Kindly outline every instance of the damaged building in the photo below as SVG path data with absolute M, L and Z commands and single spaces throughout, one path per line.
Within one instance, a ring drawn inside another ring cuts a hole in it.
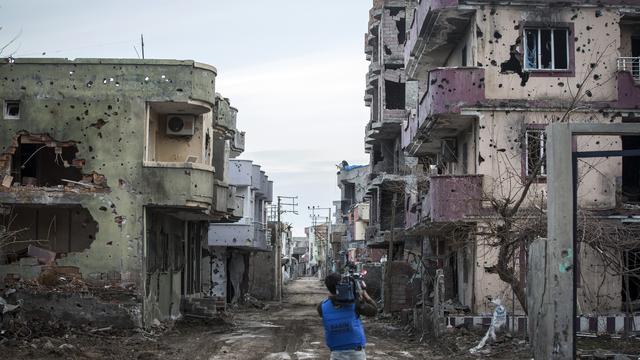
M 213 223 L 209 225 L 208 244 L 212 256 L 211 260 L 213 276 L 211 285 L 210 294 L 223 307 L 227 304 L 236 305 L 247 294 L 266 300 L 276 300 L 275 265 L 274 248 L 268 223 L 267 211 L 273 197 L 273 183 L 258 165 L 249 160 L 235 160 L 228 161 L 229 183 L 235 187 L 239 202 L 238 206 L 242 216 L 240 220 L 234 223 Z
M 95 326 L 134 327 L 179 317 L 190 300 L 206 297 L 213 283 L 211 265 L 216 255 L 209 250 L 208 232 L 210 223 L 238 221 L 243 215 L 238 188 L 228 182 L 228 158 L 243 151 L 245 134 L 236 129 L 236 111 L 215 90 L 216 68 L 192 61 L 109 59 L 4 59 L 0 67 L 0 100 L 2 107 L 0 126 L 0 196 L 3 237 L 0 252 L 0 279 L 5 287 L 16 288 L 28 315 L 62 317 L 65 322 L 78 322 Z
M 404 233 L 406 213 L 405 201 L 407 190 L 411 185 L 411 165 L 413 160 L 405 155 L 402 145 L 402 136 L 403 125 L 409 113 L 406 106 L 407 99 L 416 96 L 415 91 L 407 85 L 404 63 L 404 46 L 406 39 L 406 28 L 408 12 L 407 2 L 403 0 L 375 0 L 370 11 L 368 31 L 365 35 L 365 52 L 370 64 L 366 79 L 365 105 L 370 107 L 370 119 L 365 129 L 365 150 L 370 156 L 368 176 L 364 198 L 368 204 L 369 213 L 364 238 L 368 252 L 378 259 L 383 252 L 386 260 L 385 266 L 392 278 L 385 280 L 384 301 L 386 311 L 394 311 L 412 307 L 416 301 L 418 281 L 413 281 L 407 286 L 409 276 L 416 280 L 415 271 L 407 261 L 407 252 L 414 251 L 416 244 L 413 238 Z
M 402 148 L 407 155 L 416 158 L 414 191 L 407 195 L 406 233 L 420 237 L 423 256 L 433 268 L 444 270 L 445 297 L 474 314 L 491 312 L 490 298 L 505 298 L 510 311 L 523 312 L 517 300 L 519 294 L 500 278 L 496 264 L 502 255 L 491 240 L 500 202 L 517 197 L 530 177 L 534 179 L 522 207 L 524 211 L 544 208 L 546 199 L 545 126 L 551 122 L 631 123 L 640 122 L 640 80 L 638 69 L 640 62 L 640 5 L 631 1 L 568 1 L 558 4 L 548 1 L 531 1 L 516 4 L 508 1 L 456 1 L 440 2 L 407 2 L 411 9 L 404 52 L 408 115 L 402 128 Z M 620 217 L 637 218 L 638 158 L 602 158 L 581 162 L 578 170 L 581 174 L 577 201 L 580 208 L 592 216 L 617 221 Z M 606 264 L 587 246 L 582 246 L 579 258 L 581 279 L 577 292 L 580 311 L 585 314 L 619 312 L 638 302 L 638 287 L 632 282 L 630 298 L 622 288 L 628 277 L 606 271 Z M 574 151 L 632 150 L 640 147 L 633 137 L 594 137 L 574 143 Z M 516 260 L 508 268 L 513 270 L 511 282 L 526 288 L 527 247 L 523 246 L 512 255 Z

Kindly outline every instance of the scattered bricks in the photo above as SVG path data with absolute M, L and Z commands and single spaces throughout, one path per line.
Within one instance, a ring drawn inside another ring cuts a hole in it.
M 38 278 L 38 283 L 43 285 L 52 287 L 58 285 L 59 283 L 59 276 L 50 268 L 46 268 L 48 269 L 43 269 L 43 270 Z
M 93 183 L 97 185 L 106 185 L 106 178 L 104 175 L 94 172 L 92 173 L 93 179 Z
M 20 277 L 21 278 L 19 274 L 7 273 L 4 279 L 4 282 L 5 286 L 11 286 L 15 284 L 20 281 Z
M 58 275 L 59 275 L 72 278 L 81 279 L 83 275 L 79 272 L 79 268 L 75 266 L 56 266 L 52 268 Z
M 84 167 L 85 163 L 85 159 L 73 159 L 72 162 L 72 166 L 73 166 L 80 169 Z

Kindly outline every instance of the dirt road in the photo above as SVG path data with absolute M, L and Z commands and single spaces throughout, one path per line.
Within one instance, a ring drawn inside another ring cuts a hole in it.
M 210 340 L 215 344 L 211 350 L 216 349 L 211 353 L 202 355 L 201 359 L 293 359 L 328 359 L 329 353 L 325 346 L 321 318 L 317 315 L 316 306 L 328 293 L 320 281 L 314 278 L 305 278 L 294 281 L 286 287 L 282 307 L 274 311 L 244 311 L 237 314 L 234 320 L 236 326 L 231 332 L 214 337 Z M 423 358 L 417 353 L 412 354 L 395 341 L 391 341 L 369 333 L 367 351 L 369 359 L 396 359 Z
M 283 303 L 269 303 L 266 309 L 250 308 L 231 311 L 228 321 L 183 320 L 167 331 L 155 334 L 137 330 L 130 333 L 114 332 L 91 332 L 73 329 L 46 336 L 26 338 L 0 345 L 0 358 L 13 359 L 131 359 L 149 360 L 156 359 L 222 360 L 281 359 L 329 359 L 329 354 L 325 346 L 321 320 L 316 311 L 316 305 L 328 294 L 319 279 L 306 278 L 293 281 L 286 287 Z M 453 332 L 445 344 L 429 341 L 419 344 L 415 337 L 408 336 L 401 327 L 388 320 L 364 319 L 367 342 L 366 350 L 368 359 L 458 359 L 475 358 L 468 354 L 469 341 L 477 342 L 478 335 L 468 333 L 464 338 Z M 493 353 L 500 359 L 531 358 L 517 356 L 510 347 L 509 350 L 497 349 Z

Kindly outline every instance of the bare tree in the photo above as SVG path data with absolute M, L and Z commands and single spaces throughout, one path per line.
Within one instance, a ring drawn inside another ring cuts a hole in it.
M 489 248 L 497 251 L 496 262 L 489 270 L 496 273 L 500 279 L 509 285 L 523 310 L 527 312 L 527 307 L 524 278 L 520 275 L 526 271 L 519 260 L 527 250 L 530 243 L 536 238 L 546 236 L 546 194 L 535 186 L 540 180 L 546 161 L 546 153 L 530 165 L 530 170 L 524 177 L 508 155 L 498 152 L 498 162 L 501 167 L 500 173 L 495 180 L 495 188 L 483 195 L 483 203 L 490 205 L 491 213 L 479 228 L 477 234 Z M 576 85 L 577 89 L 575 93 L 570 93 L 571 98 L 560 116 L 550 122 L 571 122 L 572 116 L 576 111 L 587 108 L 583 101 L 587 97 L 591 97 L 597 89 L 612 78 L 606 79 L 589 87 L 588 85 L 612 44 L 608 44 L 589 66 L 581 82 Z M 603 249 L 602 243 L 611 241 L 616 244 L 620 242 L 608 236 L 606 242 L 600 237 L 595 238 L 588 232 L 584 232 L 583 242 L 595 249 Z M 592 217 L 582 216 L 580 226 L 587 228 L 594 226 Z M 622 267 L 618 267 L 617 273 L 626 273 Z M 613 256 L 609 247 L 606 257 Z M 626 244 L 625 240 L 619 240 Z

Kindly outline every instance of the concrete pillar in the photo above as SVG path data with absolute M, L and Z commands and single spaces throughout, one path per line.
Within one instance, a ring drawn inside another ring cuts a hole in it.
M 572 133 L 569 123 L 558 123 L 547 126 L 547 171 L 548 201 L 548 240 L 538 240 L 530 249 L 531 268 L 529 272 L 528 295 L 530 326 L 530 333 L 535 359 L 572 359 L 574 346 L 574 278 L 573 258 L 574 254 L 573 237 L 574 208 L 573 187 Z

